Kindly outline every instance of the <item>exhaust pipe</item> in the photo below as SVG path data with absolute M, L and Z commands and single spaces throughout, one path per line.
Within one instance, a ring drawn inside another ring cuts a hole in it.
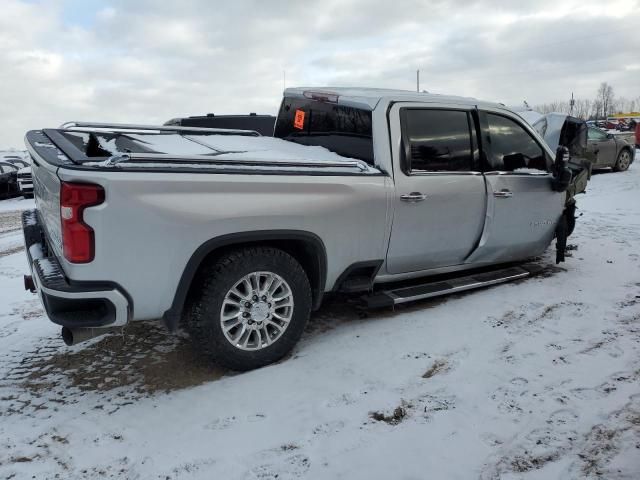
M 24 284 L 25 290 L 27 290 L 31 292 L 31 293 L 35 293 L 36 291 L 36 287 L 32 276 L 30 275 L 24 275 Z
M 84 342 L 107 333 L 111 330 L 103 328 L 73 328 L 63 327 L 61 333 L 62 338 L 66 345 L 69 346 L 75 345 L 79 343 Z

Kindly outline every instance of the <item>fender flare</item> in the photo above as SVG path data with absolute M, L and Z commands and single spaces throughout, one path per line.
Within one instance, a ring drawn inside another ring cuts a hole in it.
M 311 278 L 313 309 L 319 308 L 325 289 L 327 270 L 327 258 L 325 245 L 319 236 L 308 231 L 288 230 L 261 230 L 228 234 L 213 238 L 205 242 L 196 249 L 185 266 L 178 284 L 171 307 L 163 314 L 162 318 L 170 331 L 175 331 L 180 321 L 186 300 L 195 275 L 207 256 L 221 248 L 235 245 L 258 244 L 262 242 L 268 242 L 292 240 L 302 242 L 310 246 L 315 254 L 318 267 L 315 278 Z

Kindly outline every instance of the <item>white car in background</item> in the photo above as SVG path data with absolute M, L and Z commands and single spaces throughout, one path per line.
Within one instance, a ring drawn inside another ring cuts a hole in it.
M 24 198 L 32 198 L 34 194 L 33 190 L 32 171 L 31 166 L 28 166 L 20 169 L 17 174 L 17 181 L 20 193 L 22 194 Z

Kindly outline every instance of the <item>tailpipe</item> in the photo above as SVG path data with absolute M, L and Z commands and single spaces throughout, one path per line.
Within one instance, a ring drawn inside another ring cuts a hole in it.
M 73 328 L 63 327 L 61 333 L 62 338 L 66 345 L 70 346 L 87 341 L 93 338 L 100 336 L 109 332 L 109 329 L 101 328 Z
M 25 290 L 27 290 L 31 292 L 31 293 L 35 293 L 36 291 L 36 287 L 32 276 L 30 275 L 24 275 L 24 284 Z

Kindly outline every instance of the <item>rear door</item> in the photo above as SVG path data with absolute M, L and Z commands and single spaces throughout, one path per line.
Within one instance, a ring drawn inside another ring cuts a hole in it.
M 466 261 L 471 262 L 506 262 L 524 259 L 541 254 L 553 239 L 555 228 L 564 208 L 565 193 L 553 192 L 551 185 L 552 176 L 550 172 L 553 160 L 531 128 L 516 116 L 497 110 L 479 111 L 482 146 L 482 162 L 488 190 L 487 219 L 478 248 Z
M 453 105 L 398 103 L 393 106 L 389 115 L 391 130 L 393 163 L 395 187 L 393 202 L 394 214 L 390 242 L 387 257 L 387 271 L 392 274 L 411 272 L 461 264 L 478 243 L 484 224 L 486 203 L 486 192 L 484 180 L 479 168 L 479 157 L 471 107 Z

